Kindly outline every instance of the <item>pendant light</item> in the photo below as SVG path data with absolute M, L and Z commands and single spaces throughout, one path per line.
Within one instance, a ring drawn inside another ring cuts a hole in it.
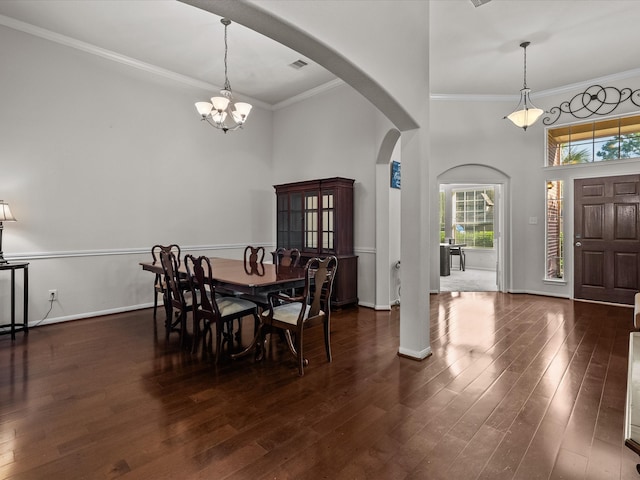
M 536 107 L 530 100 L 530 90 L 527 86 L 526 77 L 526 49 L 530 44 L 530 42 L 526 41 L 520 44 L 524 51 L 524 82 L 523 87 L 520 91 L 520 101 L 514 112 L 504 117 L 507 118 L 517 126 L 526 130 L 529 126 L 533 125 L 544 112 L 543 110 Z

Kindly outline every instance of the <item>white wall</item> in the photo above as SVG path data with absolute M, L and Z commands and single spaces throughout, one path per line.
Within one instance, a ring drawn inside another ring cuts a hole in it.
M 8 260 L 24 259 L 30 262 L 30 316 L 32 324 L 42 318 L 48 307 L 48 289 L 57 288 L 60 296 L 48 318 L 52 319 L 76 318 L 148 304 L 152 300 L 151 274 L 141 272 L 137 262 L 148 259 L 152 244 L 176 242 L 195 251 L 214 251 L 222 255 L 248 243 L 272 245 L 273 237 L 272 143 L 271 112 L 255 107 L 245 129 L 226 135 L 200 122 L 193 104 L 211 93 L 5 27 L 0 27 L 0 76 L 2 80 L 0 119 L 0 197 L 9 203 L 18 222 L 5 224 L 3 247 Z M 0 314 L 8 309 L 8 275 L 0 275 Z
M 637 159 L 578 166 L 556 167 L 545 167 L 545 127 L 541 120 L 525 132 L 502 118 L 512 110 L 517 102 L 487 101 L 451 99 L 432 100 L 432 160 L 431 164 L 432 182 L 440 175 L 454 167 L 475 164 L 487 166 L 503 173 L 509 178 L 511 203 L 507 205 L 511 236 L 508 247 L 510 252 L 507 290 L 514 292 L 523 292 L 568 297 L 573 295 L 573 262 L 572 241 L 567 242 L 565 282 L 544 282 L 545 254 L 545 185 L 547 179 L 558 179 L 567 181 L 565 212 L 565 238 L 573 239 L 573 179 L 583 177 L 606 176 L 637 173 L 640 163 Z M 541 98 L 534 97 L 534 102 L 541 108 L 548 110 L 582 91 L 591 84 L 588 80 L 584 85 L 577 86 L 564 92 Z M 630 78 L 621 82 L 602 80 L 605 86 L 640 88 L 640 78 Z M 637 107 L 628 102 L 615 111 L 613 115 L 638 111 Z M 579 121 L 565 114 L 555 126 Z M 468 182 L 488 182 L 487 178 L 466 178 Z M 433 227 L 437 228 L 437 210 L 433 210 Z M 536 225 L 529 222 L 531 217 L 538 219 Z
M 375 302 L 375 165 L 381 138 L 378 125 L 382 116 L 369 102 L 347 85 L 342 85 L 320 95 L 274 112 L 274 184 L 336 176 L 354 178 L 354 234 L 355 252 L 358 257 L 358 295 L 361 305 L 373 306 Z

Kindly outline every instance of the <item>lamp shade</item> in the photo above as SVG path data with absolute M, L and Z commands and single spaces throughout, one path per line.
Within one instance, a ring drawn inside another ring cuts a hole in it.
M 223 97 L 212 97 L 211 100 L 214 109 L 220 112 L 224 111 L 227 107 L 230 101 L 229 98 Z
M 208 102 L 196 102 L 195 105 L 199 114 L 204 117 L 205 117 L 210 114 L 213 108 L 212 104 Z
M 506 117 L 511 121 L 517 126 L 526 130 L 526 128 L 534 124 L 537 120 L 544 112 L 542 109 L 536 108 L 524 108 L 524 109 L 516 111 Z
M 12 222 L 17 221 L 16 219 L 11 212 L 11 211 L 8 204 L 1 200 L 0 201 L 0 222 Z
M 236 113 L 246 119 L 248 116 L 253 106 L 249 104 L 244 102 L 238 102 L 236 103 L 235 104 L 235 109 Z
M 212 113 L 211 118 L 214 123 L 221 125 L 223 124 L 227 116 L 227 111 L 222 111 L 224 112 L 220 112 Z

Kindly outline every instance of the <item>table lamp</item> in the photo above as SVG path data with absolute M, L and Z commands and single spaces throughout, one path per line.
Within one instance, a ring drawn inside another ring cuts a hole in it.
M 13 215 L 10 210 L 9 205 L 2 200 L 0 200 L 0 264 L 5 264 L 9 262 L 3 258 L 2 242 L 3 222 L 8 222 L 17 221 Z

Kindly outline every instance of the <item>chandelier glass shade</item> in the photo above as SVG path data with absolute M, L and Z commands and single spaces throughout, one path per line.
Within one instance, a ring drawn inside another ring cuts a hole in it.
M 225 133 L 230 130 L 233 131 L 243 126 L 252 108 L 251 104 L 243 102 L 235 102 L 228 77 L 227 56 L 228 52 L 227 39 L 227 29 L 231 21 L 225 18 L 220 21 L 224 25 L 225 31 L 224 37 L 225 45 L 224 63 L 225 75 L 225 82 L 223 88 L 220 92 L 220 96 L 212 97 L 210 102 L 199 102 L 195 103 L 196 109 L 201 116 L 201 120 L 206 121 L 212 126 L 221 130 Z
M 520 91 L 520 100 L 514 112 L 504 117 L 510 120 L 517 126 L 526 130 L 529 126 L 533 125 L 544 112 L 544 110 L 538 108 L 531 102 L 530 95 L 531 90 L 527 87 L 526 76 L 526 49 L 530 44 L 530 42 L 524 42 L 519 45 L 524 49 L 524 80 L 523 87 Z

